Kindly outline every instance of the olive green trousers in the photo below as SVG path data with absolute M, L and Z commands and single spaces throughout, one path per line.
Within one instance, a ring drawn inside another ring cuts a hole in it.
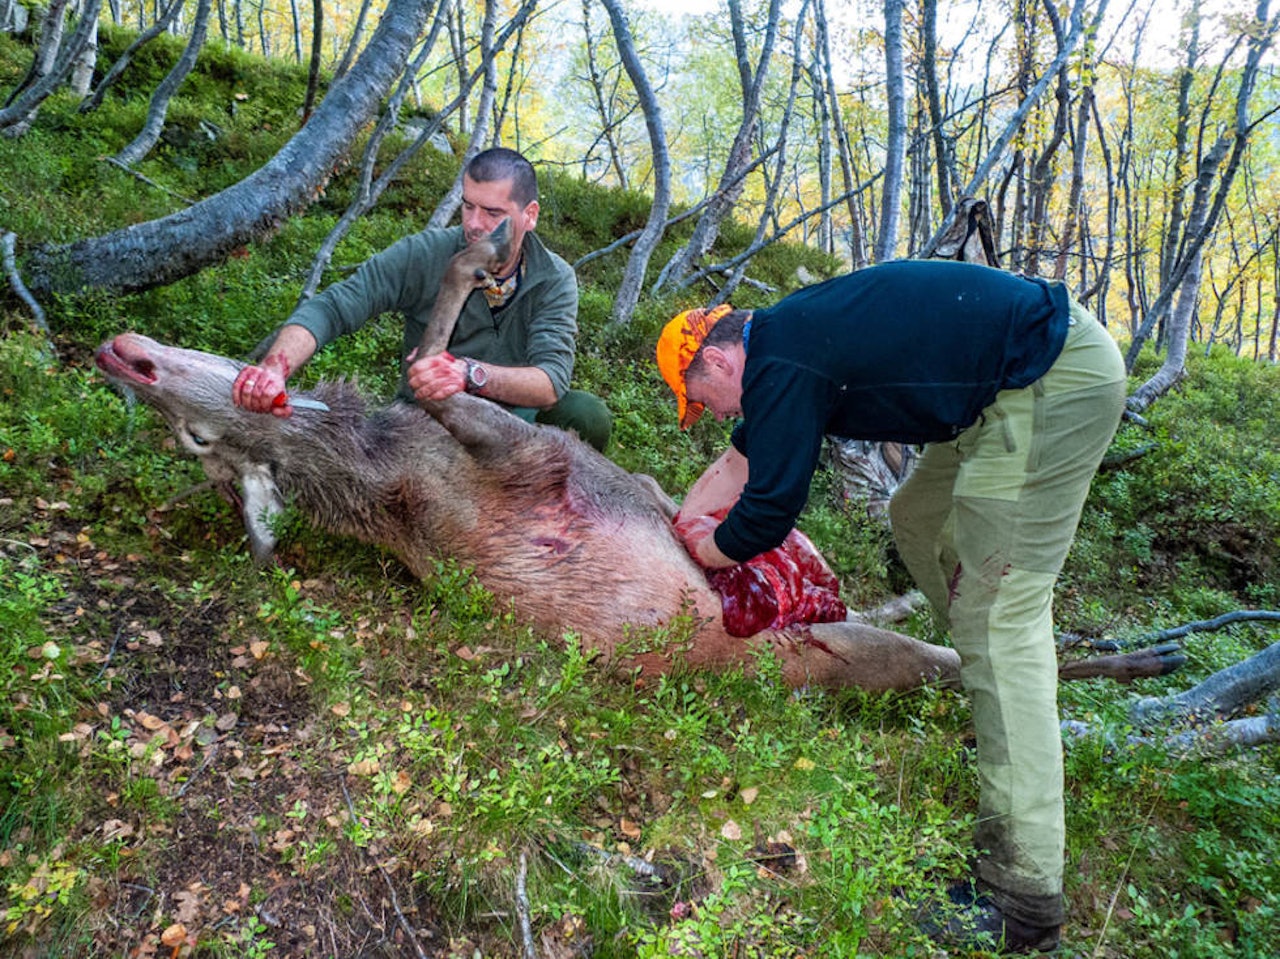
M 1073 539 L 1092 478 L 1117 428 L 1127 390 L 1123 362 L 1113 339 L 1083 307 L 1073 303 L 1069 333 L 1060 357 L 1042 378 L 1024 389 L 1001 391 L 975 424 L 950 442 L 928 445 L 911 475 L 892 499 L 889 512 L 901 557 L 932 605 L 950 620 L 952 642 L 961 657 L 961 682 L 970 696 L 976 733 L 980 794 L 976 837 L 978 878 L 1007 917 L 1038 926 L 1061 925 L 1064 914 L 1062 887 L 1065 837 L 1062 750 L 1057 707 L 1057 665 L 1052 613 L 1053 588 Z

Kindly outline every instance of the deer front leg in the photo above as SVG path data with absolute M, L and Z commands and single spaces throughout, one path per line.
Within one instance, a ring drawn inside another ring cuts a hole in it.
M 511 255 L 511 228 L 509 218 L 505 218 L 486 238 L 470 244 L 451 258 L 435 300 L 430 318 L 417 352 L 419 358 L 442 352 L 447 346 L 465 301 L 473 290 L 490 286 L 495 282 L 493 274 Z

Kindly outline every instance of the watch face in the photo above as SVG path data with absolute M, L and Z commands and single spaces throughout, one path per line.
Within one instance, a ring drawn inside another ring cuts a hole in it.
M 473 389 L 479 389 L 484 387 L 487 382 L 488 376 L 487 371 L 481 364 L 474 362 L 469 362 L 467 370 L 467 382 L 469 387 Z

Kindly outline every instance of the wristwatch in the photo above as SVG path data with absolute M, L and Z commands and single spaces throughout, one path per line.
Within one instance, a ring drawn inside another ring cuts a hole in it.
M 463 358 L 466 365 L 465 384 L 465 391 L 472 394 L 479 394 L 488 383 L 488 370 L 478 362 L 469 358 Z

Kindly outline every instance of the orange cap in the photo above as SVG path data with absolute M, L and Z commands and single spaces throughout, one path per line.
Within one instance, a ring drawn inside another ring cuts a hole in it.
M 705 309 L 690 309 L 677 315 L 665 325 L 658 339 L 656 349 L 657 364 L 664 379 L 677 398 L 680 428 L 686 429 L 693 425 L 704 412 L 704 404 L 689 402 L 686 395 L 685 373 L 701 345 L 715 324 L 733 309 L 729 304 L 723 304 Z

